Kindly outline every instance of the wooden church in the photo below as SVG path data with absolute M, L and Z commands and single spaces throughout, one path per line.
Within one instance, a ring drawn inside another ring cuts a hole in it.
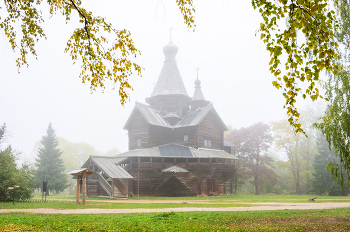
M 232 194 L 232 179 L 235 173 L 235 162 L 237 158 L 231 154 L 231 149 L 234 145 L 224 141 L 224 131 L 228 129 L 211 103 L 205 99 L 201 89 L 201 81 L 196 77 L 193 98 L 188 95 L 179 71 L 175 58 L 179 48 L 171 42 L 163 48 L 165 60 L 158 80 L 150 97 L 145 100 L 149 104 L 137 103 L 123 128 L 128 131 L 129 145 L 129 151 L 112 157 L 91 156 L 81 168 L 88 168 L 96 173 L 87 177 L 87 195 L 91 197 L 99 196 L 104 197 L 157 196 L 190 196 Z

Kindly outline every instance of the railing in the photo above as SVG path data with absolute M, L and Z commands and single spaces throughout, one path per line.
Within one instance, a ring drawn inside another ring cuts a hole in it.
M 107 182 L 101 174 L 99 174 L 99 183 L 101 186 L 109 196 L 110 197 L 112 197 L 111 185 Z

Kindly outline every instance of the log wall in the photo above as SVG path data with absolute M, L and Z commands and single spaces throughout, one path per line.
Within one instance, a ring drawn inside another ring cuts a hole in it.
M 209 148 L 214 149 L 223 150 L 223 132 L 224 132 L 219 123 L 217 118 L 214 114 L 214 113 L 210 112 L 197 127 L 197 133 L 198 147 L 205 148 L 204 140 L 211 140 L 211 147 L 206 147 Z
M 131 169 L 130 174 L 134 177 L 133 184 L 133 196 L 148 196 L 152 195 L 161 196 L 171 196 L 194 195 L 211 195 L 228 194 L 232 190 L 227 190 L 225 183 L 231 178 L 233 177 L 235 171 L 234 165 L 219 159 L 191 159 L 192 162 L 189 162 L 190 159 L 178 158 L 162 158 L 163 163 L 142 162 L 138 165 L 139 169 Z M 175 165 L 184 168 L 190 172 L 186 173 L 165 173 L 161 171 L 168 167 L 174 166 Z M 173 180 L 169 181 L 174 175 L 186 188 L 185 188 L 176 181 Z M 190 192 L 185 189 L 187 188 L 191 191 Z M 172 186 L 179 186 L 177 187 L 170 187 Z
M 130 150 L 145 148 L 149 148 L 149 126 L 145 119 L 142 116 L 140 112 L 136 111 L 131 119 L 132 120 L 130 124 L 128 129 L 129 149 Z M 138 139 L 141 138 L 142 142 L 141 146 L 137 146 L 137 139 Z

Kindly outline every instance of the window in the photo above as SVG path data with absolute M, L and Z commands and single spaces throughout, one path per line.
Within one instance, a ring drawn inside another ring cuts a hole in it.
M 204 142 L 204 146 L 207 147 L 212 147 L 212 145 L 211 140 L 206 140 L 205 138 Z
M 187 142 L 188 140 L 188 135 L 184 135 L 184 141 Z
M 141 147 L 142 143 L 142 138 L 138 138 L 137 141 L 137 147 Z

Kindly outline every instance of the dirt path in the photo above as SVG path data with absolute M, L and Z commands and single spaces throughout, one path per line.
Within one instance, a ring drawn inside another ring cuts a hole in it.
M 250 203 L 254 206 L 250 207 L 237 207 L 215 208 L 192 208 L 188 207 L 178 208 L 151 209 L 53 209 L 49 208 L 27 209 L 0 209 L 0 213 L 19 212 L 33 213 L 52 214 L 104 214 L 127 213 L 148 213 L 175 212 L 183 212 L 206 211 L 251 211 L 274 210 L 297 209 L 326 209 L 337 208 L 350 207 L 350 202 L 334 203 L 276 203 L 270 202 L 268 203 Z M 260 207 L 255 205 L 261 205 Z
M 219 202 L 204 200 L 193 200 L 195 201 L 187 200 L 138 200 L 123 199 L 119 200 L 89 200 L 86 202 L 94 202 L 113 203 L 137 203 L 144 204 L 163 203 L 181 203 L 198 204 L 232 204 L 232 202 L 237 202 L 237 200 L 231 200 L 228 202 L 223 202 L 217 201 Z M 47 200 L 54 201 L 75 201 L 75 199 L 58 199 L 54 198 L 56 199 L 49 199 Z M 33 199 L 38 199 L 40 200 L 42 198 L 35 198 Z

